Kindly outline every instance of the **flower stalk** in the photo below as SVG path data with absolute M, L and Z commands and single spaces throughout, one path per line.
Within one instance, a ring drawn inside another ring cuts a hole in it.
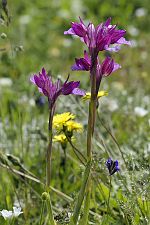
M 88 123 L 87 140 L 87 157 L 88 161 L 92 162 L 92 139 L 94 132 L 95 121 L 96 115 L 96 103 L 97 99 L 96 82 L 96 78 L 97 60 L 97 56 L 94 54 L 93 53 L 91 57 L 92 61 L 92 65 L 90 73 L 91 79 L 91 97 L 89 105 L 89 110 Z M 85 203 L 85 208 L 84 206 L 85 214 L 84 218 L 85 217 L 84 223 L 85 225 L 87 220 L 88 222 L 88 217 L 90 205 L 90 199 L 92 182 L 91 175 L 89 175 L 89 177 L 86 190 Z
M 83 199 L 84 201 L 84 196 L 87 185 L 88 180 L 90 173 L 91 166 L 91 162 L 89 161 L 86 166 L 83 178 L 83 180 L 79 194 L 77 200 L 74 210 L 73 216 L 71 218 L 69 225 L 76 225 L 78 221 L 79 216 L 81 207 L 82 205 Z
M 45 201 L 42 200 L 42 204 L 41 208 L 40 219 L 39 225 L 42 225 L 43 217 L 45 205 Z
M 89 105 L 89 110 L 88 123 L 87 140 L 87 156 L 88 160 L 91 160 L 92 158 L 92 138 L 94 131 L 95 120 L 96 114 L 96 102 L 97 98 L 96 89 L 96 76 L 97 60 L 97 56 L 96 58 L 93 54 L 92 59 L 92 65 L 90 75 L 91 73 L 91 99 Z
M 49 221 L 50 223 L 48 224 L 52 225 L 56 225 L 55 221 L 54 220 L 52 209 L 51 201 L 50 197 L 50 193 L 47 198 L 47 206 L 49 217 Z
M 110 174 L 109 185 L 109 194 L 107 204 L 107 221 L 108 219 L 108 218 L 110 210 L 110 206 L 109 205 L 110 201 L 111 187 L 112 178 Z
M 87 225 L 88 223 L 88 219 L 90 204 L 90 200 L 91 190 L 88 190 L 86 194 L 85 200 L 84 203 L 83 217 L 80 219 L 79 224 L 80 225 Z M 91 188 L 91 184 L 89 187 Z
M 52 135 L 53 137 L 52 130 L 52 124 L 54 111 L 54 107 L 50 107 L 49 112 L 49 120 L 48 131 L 49 141 L 47 150 L 46 159 L 46 183 L 47 189 L 50 185 L 51 177 L 51 166 L 52 150 Z

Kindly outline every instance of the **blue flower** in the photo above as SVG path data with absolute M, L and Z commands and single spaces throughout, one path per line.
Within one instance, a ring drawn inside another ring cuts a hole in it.
M 112 175 L 116 172 L 120 170 L 118 160 L 113 161 L 110 157 L 106 162 L 106 165 L 108 169 L 109 173 L 109 175 Z

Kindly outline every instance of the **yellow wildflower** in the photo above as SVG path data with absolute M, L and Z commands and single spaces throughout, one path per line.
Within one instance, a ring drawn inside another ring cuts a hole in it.
M 69 121 L 67 121 L 65 125 L 66 129 L 68 132 L 77 131 L 82 132 L 83 131 L 83 127 L 82 124 L 75 122 L 71 120 Z
M 106 91 L 99 91 L 97 96 L 98 100 L 100 97 L 107 96 L 108 94 L 108 92 Z M 82 98 L 84 101 L 89 100 L 90 100 L 91 96 L 91 93 L 89 92 L 87 92 L 85 96 L 82 97 Z
M 53 139 L 53 142 L 57 142 L 61 144 L 62 149 L 64 149 L 65 150 L 67 146 L 67 141 L 68 143 L 67 136 L 66 138 L 65 134 L 61 134 L 59 135 L 55 135 Z
M 62 149 L 64 149 L 65 150 L 67 146 L 68 141 L 66 135 L 65 134 L 61 134 L 59 135 L 55 135 L 53 139 L 53 142 L 57 142 L 61 144 Z M 71 141 L 75 141 L 75 139 L 72 135 L 71 140 Z
M 53 119 L 53 128 L 54 128 L 59 132 L 64 132 L 67 136 L 71 138 L 73 135 L 73 131 L 79 131 L 79 132 L 83 131 L 83 126 L 81 124 L 74 121 L 73 120 L 75 117 L 75 115 L 74 115 L 69 112 L 61 114 L 59 114 L 55 115 Z
M 56 129 L 62 130 L 64 125 L 66 124 L 66 122 L 70 120 L 75 118 L 75 115 L 74 115 L 69 112 L 65 112 L 67 113 L 57 114 L 53 117 L 53 127 Z
M 53 139 L 53 143 L 54 142 L 66 143 L 67 141 L 67 136 L 66 138 L 65 134 L 61 134 L 59 135 L 55 135 Z

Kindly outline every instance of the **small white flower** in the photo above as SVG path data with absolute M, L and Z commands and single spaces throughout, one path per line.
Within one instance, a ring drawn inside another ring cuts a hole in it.
M 3 209 L 4 210 L 0 211 L 1 214 L 5 220 L 7 219 L 11 219 L 13 217 L 13 213 L 14 212 L 10 211 Z
M 1 79 L 0 77 L 0 87 L 11 86 L 12 86 L 13 82 L 12 83 L 12 79 L 6 77 L 2 77 Z
M 33 107 L 35 106 L 35 101 L 32 97 L 29 101 L 29 105 Z
M 119 108 L 118 103 L 117 101 L 113 99 L 109 99 L 108 102 L 108 110 L 112 112 L 116 111 L 118 108 Z
M 142 17 L 146 16 L 147 12 L 148 11 L 144 8 L 139 8 L 135 11 L 135 15 L 138 17 Z
M 129 31 L 130 35 L 134 36 L 138 36 L 139 34 L 139 30 L 135 27 L 133 26 L 129 26 L 128 29 L 128 33 Z
M 132 48 L 136 48 L 138 45 L 138 44 L 137 40 L 132 40 L 131 42 L 131 46 Z
M 18 217 L 19 215 L 23 213 L 24 212 L 22 212 L 20 207 L 13 207 L 13 215 L 14 217 Z
M 146 110 L 143 108 L 138 106 L 134 108 L 134 111 L 137 116 L 143 117 L 148 114 L 148 110 Z
M 20 18 L 20 24 L 25 25 L 29 23 L 30 23 L 31 19 L 32 19 L 30 15 L 22 15 Z
M 3 217 L 5 220 L 10 219 L 14 217 L 18 217 L 19 215 L 23 213 L 24 212 L 22 212 L 20 207 L 15 207 L 14 205 L 13 210 L 14 211 L 9 211 L 4 209 L 1 211 L 0 212 L 0 213 Z

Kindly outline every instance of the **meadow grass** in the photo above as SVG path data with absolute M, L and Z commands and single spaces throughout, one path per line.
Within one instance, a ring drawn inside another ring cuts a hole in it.
M 46 175 L 45 171 L 46 165 L 45 161 L 48 135 L 47 127 L 49 114 L 46 99 L 40 105 L 39 100 L 40 95 L 35 87 L 29 82 L 29 77 L 45 66 L 64 81 L 75 57 L 81 56 L 83 48 L 79 41 L 70 39 L 63 36 L 63 31 L 68 29 L 70 18 L 63 17 L 65 11 L 71 17 L 67 0 L 57 6 L 53 3 L 43 3 L 37 0 L 35 5 L 29 2 L 21 4 L 17 0 L 14 5 L 8 4 L 9 13 L 11 21 L 9 26 L 1 25 L 0 31 L 7 34 L 7 38 L 0 40 L 0 49 L 6 49 L 0 53 L 1 71 L 0 77 L 9 77 L 13 84 L 2 84 L 0 79 L 0 178 L 0 210 L 4 209 L 11 210 L 14 205 L 21 206 L 23 213 L 14 221 L 14 224 L 48 224 L 49 219 L 46 208 L 46 204 L 41 195 L 45 191 Z M 115 60 L 121 64 L 122 68 L 110 77 L 102 81 L 101 90 L 108 91 L 108 96 L 99 99 L 99 107 L 97 111 L 95 133 L 93 140 L 93 158 L 91 178 L 92 182 L 90 208 L 88 220 L 88 224 L 94 224 L 98 225 L 105 224 L 150 224 L 150 188 L 149 183 L 150 179 L 149 168 L 150 159 L 149 154 L 149 128 L 150 124 L 149 115 L 149 87 L 150 83 L 148 77 L 150 66 L 148 61 L 150 44 L 149 39 L 149 32 L 146 28 L 146 20 L 133 17 L 135 8 L 142 6 L 136 1 L 131 4 L 125 1 L 129 5 L 125 15 L 126 21 L 120 13 L 124 12 L 124 6 L 112 7 L 112 17 L 123 26 L 129 27 L 133 15 L 132 24 L 138 27 L 140 33 L 138 37 L 130 35 L 129 39 L 135 39 L 137 46 L 130 48 L 125 47 L 115 56 Z M 63 96 L 57 101 L 56 113 L 70 112 L 76 115 L 76 120 L 83 125 L 83 133 L 75 133 L 75 140 L 67 143 L 65 154 L 60 143 L 53 143 L 52 167 L 51 176 L 51 199 L 54 218 L 57 224 L 68 224 L 76 203 L 81 185 L 85 167 L 84 163 L 76 155 L 78 148 L 84 157 L 86 157 L 86 143 L 88 108 L 88 103 L 74 96 Z M 91 5 L 90 1 L 84 1 L 80 9 L 86 9 L 90 14 L 90 19 L 94 18 L 94 23 L 99 22 L 99 12 L 103 12 L 102 17 L 108 16 L 110 2 L 103 3 L 98 13 L 96 9 L 97 1 Z M 111 186 L 108 171 L 105 164 L 109 157 L 119 160 L 120 170 L 111 177 Z M 90 91 L 89 76 L 84 72 L 71 72 L 71 79 L 81 80 L 82 88 Z M 83 203 L 80 213 L 80 225 L 84 224 L 86 208 Z M 8 224 L 1 215 L 0 224 Z M 8 20 L 7 15 L 2 11 L 4 22 Z M 72 17 L 79 16 L 76 11 Z M 24 50 L 19 46 L 23 46 Z

